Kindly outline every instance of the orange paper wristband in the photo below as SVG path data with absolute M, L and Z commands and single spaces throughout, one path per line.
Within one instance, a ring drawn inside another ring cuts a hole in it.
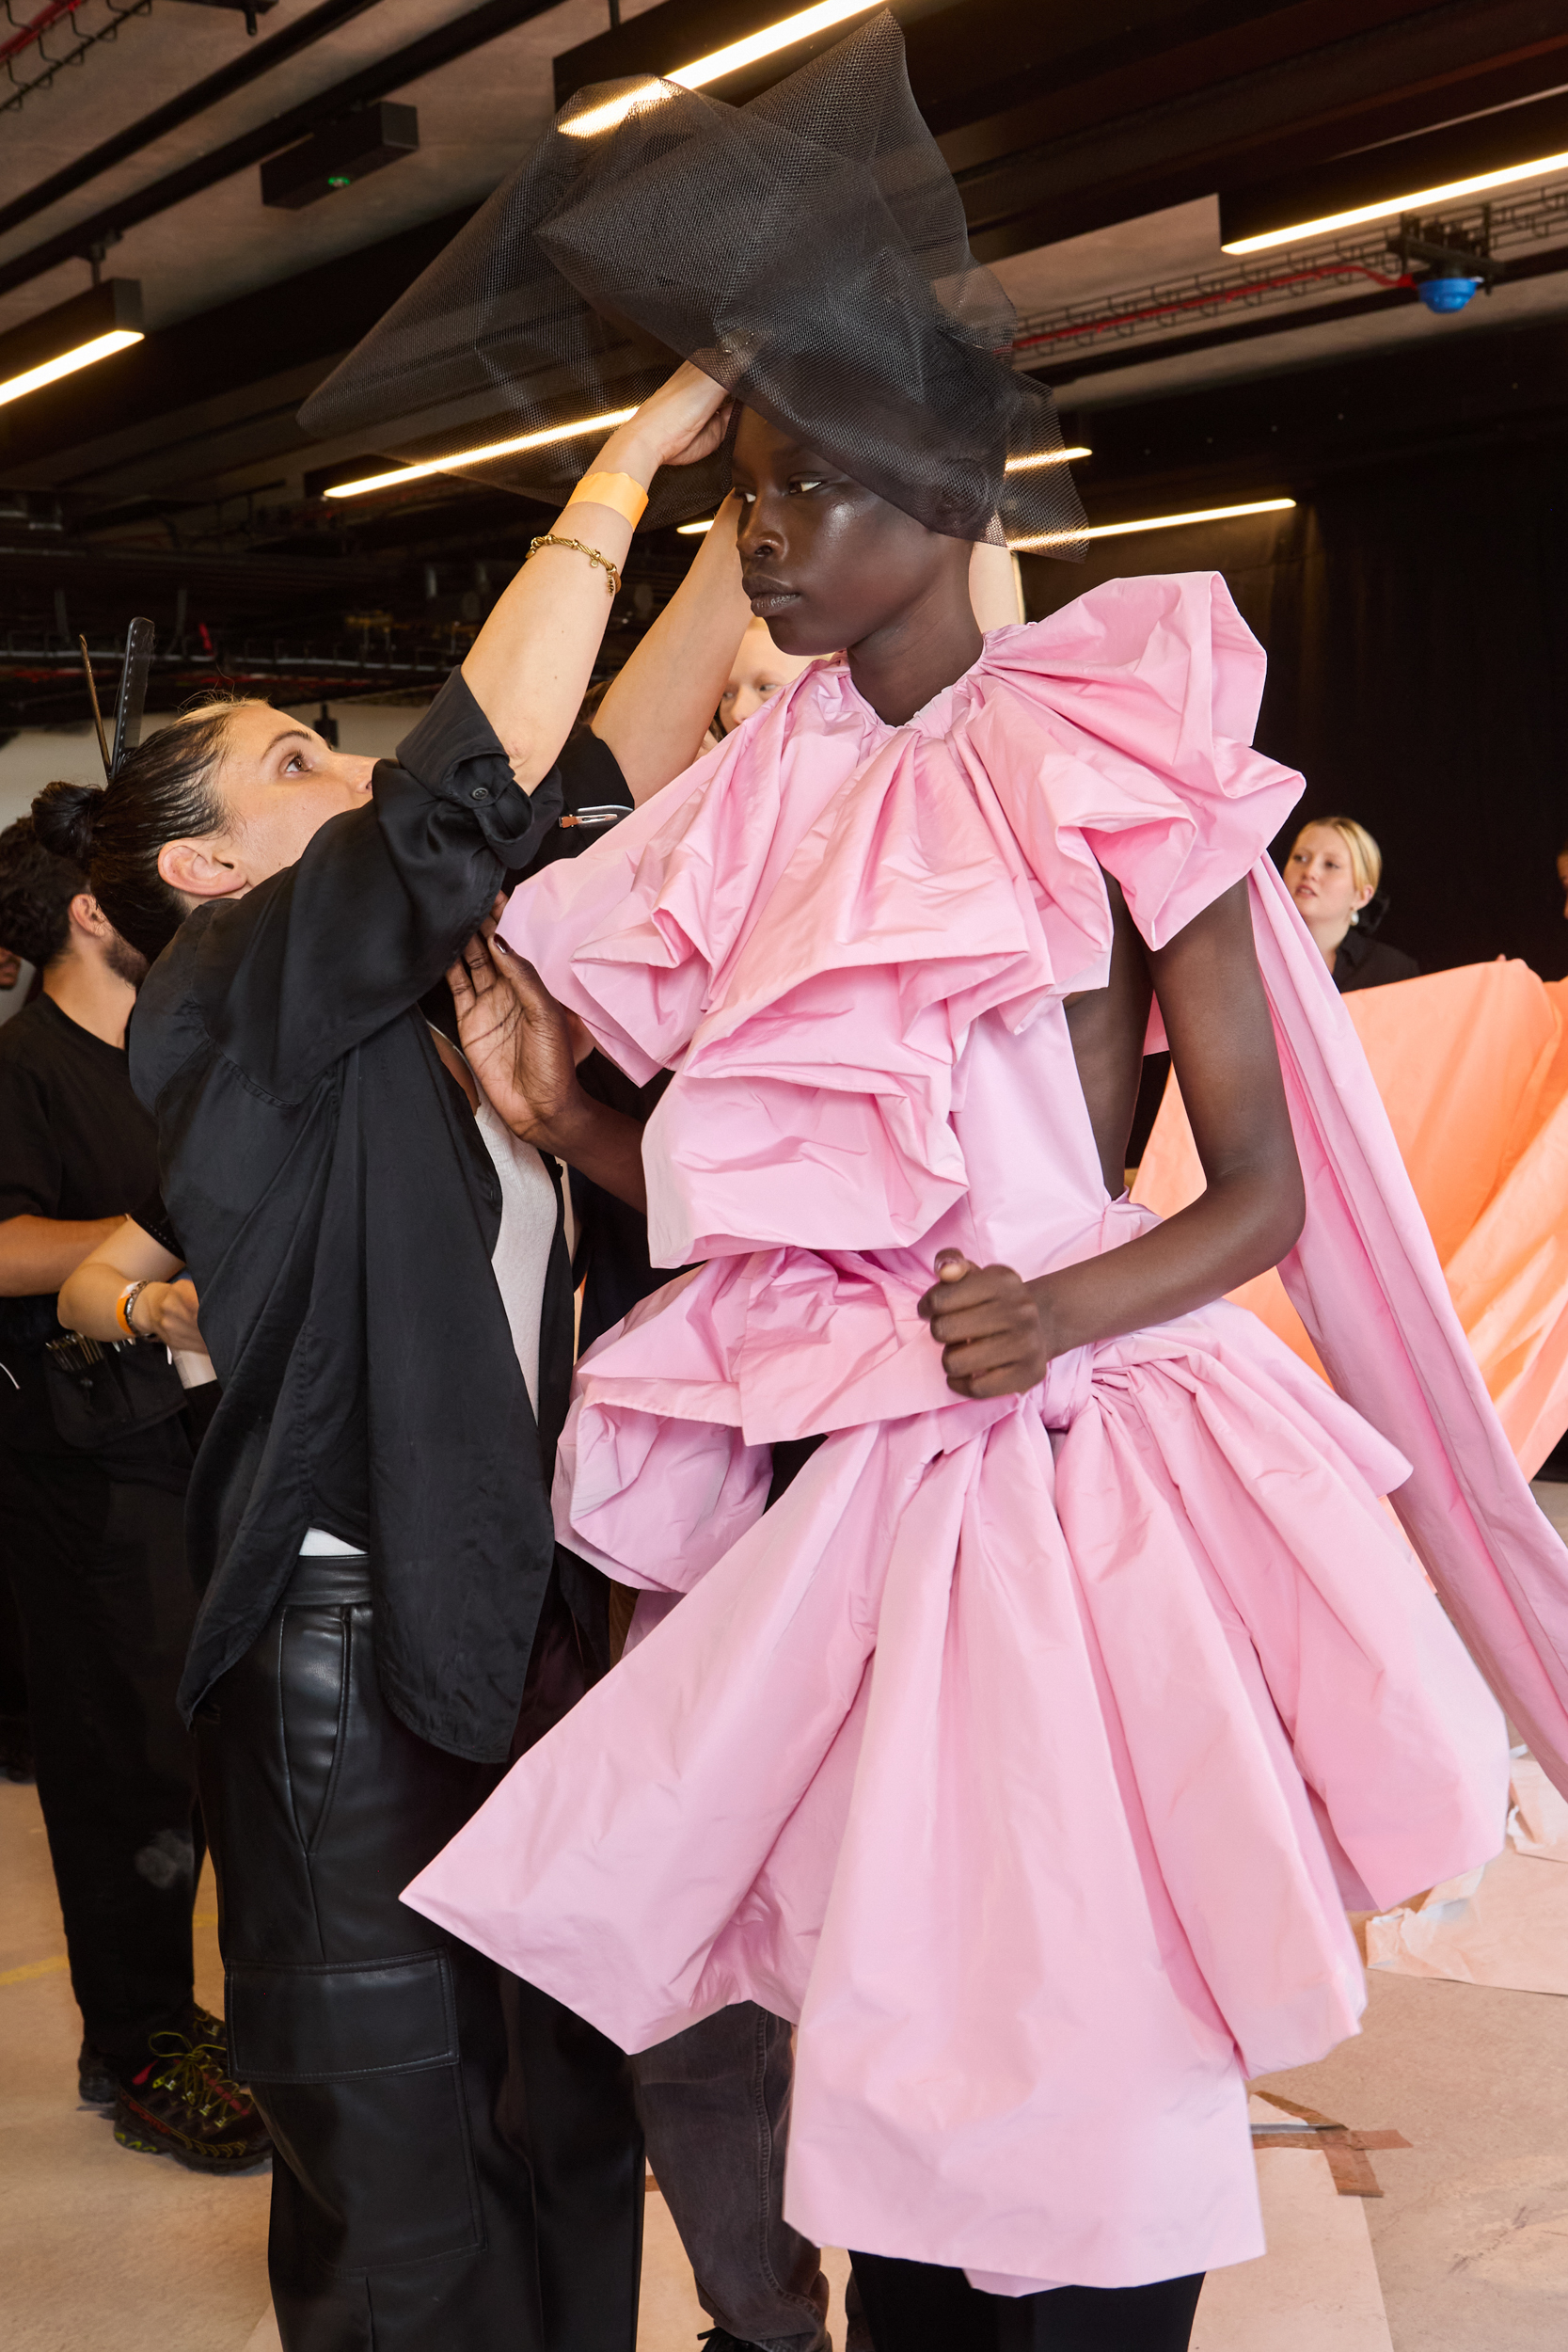
M 648 492 L 633 477 L 622 472 L 594 472 L 584 477 L 576 487 L 568 503 L 590 501 L 603 505 L 621 515 L 635 529 L 648 504 Z

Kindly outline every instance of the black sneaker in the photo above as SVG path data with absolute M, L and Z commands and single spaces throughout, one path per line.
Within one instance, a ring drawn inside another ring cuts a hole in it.
M 84 2037 L 78 2058 L 79 2099 L 82 2106 L 106 2112 L 115 2106 L 122 2087 L 120 2073 L 107 2055 Z M 197 2004 L 193 2004 L 186 2039 L 212 2051 L 226 2069 L 227 2065 L 227 2036 L 225 2023 Z
M 169 2155 L 191 2169 L 228 2173 L 247 2170 L 270 2157 L 272 2143 L 249 2093 L 227 2075 L 225 2058 L 210 2040 L 170 2032 L 153 2037 L 154 2059 L 131 2080 L 119 2086 L 114 2112 L 116 2141 L 133 2152 Z

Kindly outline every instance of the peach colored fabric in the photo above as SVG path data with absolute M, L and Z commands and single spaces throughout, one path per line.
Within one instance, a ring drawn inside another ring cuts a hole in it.
M 1568 983 L 1543 983 L 1523 962 L 1500 959 L 1347 995 L 1343 1001 L 1366 1054 L 1456 1308 L 1512 1447 L 1527 1476 L 1532 1474 L 1568 1427 Z M 1167 1216 L 1197 1197 L 1203 1180 L 1179 1089 L 1172 1079 L 1133 1186 L 1133 1199 Z M 1277 1274 L 1271 1272 L 1233 1294 L 1317 1371 L 1323 1368 Z

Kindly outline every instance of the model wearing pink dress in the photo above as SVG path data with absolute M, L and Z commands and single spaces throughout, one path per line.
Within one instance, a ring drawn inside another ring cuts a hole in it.
M 811 2239 L 960 2266 L 991 2290 L 1141 2284 L 1244 2260 L 1262 2250 L 1243 2079 L 1317 2058 L 1356 2027 L 1364 1988 L 1344 1904 L 1387 1904 L 1497 1851 L 1507 1793 L 1503 1718 L 1379 1499 L 1391 1491 L 1453 1617 L 1549 1770 L 1568 1756 L 1568 1565 L 1497 1430 L 1341 1002 L 1264 852 L 1300 781 L 1249 748 L 1264 663 L 1217 577 L 1115 582 L 1039 624 L 992 632 L 976 665 L 899 729 L 877 718 L 841 663 L 819 663 L 599 846 L 519 891 L 502 930 L 633 1079 L 677 1072 L 644 1136 L 654 1263 L 705 1262 L 640 1306 L 582 1361 L 555 1488 L 562 1540 L 644 1594 L 641 1639 L 412 1885 L 406 1899 L 637 2050 L 745 1998 L 800 2021 L 785 2214 Z M 1062 1357 L 1029 1393 L 974 1403 L 952 1393 L 917 1306 L 943 1246 L 1032 1277 L 1125 1243 L 1153 1219 L 1105 1192 L 1062 1001 L 1107 980 L 1111 929 L 1102 867 L 1156 946 L 1245 875 L 1308 1194 L 1307 1228 L 1284 1270 L 1339 1393 L 1242 1311 L 1224 1305 Z M 829 1437 L 766 1518 L 772 1442 L 823 1431 Z

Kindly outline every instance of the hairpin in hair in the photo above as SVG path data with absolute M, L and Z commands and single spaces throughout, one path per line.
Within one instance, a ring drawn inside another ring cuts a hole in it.
M 78 639 L 106 784 L 112 783 L 126 753 L 138 746 L 154 641 L 154 628 L 151 620 L 140 615 L 130 621 L 116 707 L 112 750 L 106 736 L 86 637 Z
M 92 710 L 101 759 L 104 771 L 105 783 L 111 780 L 111 771 L 109 747 L 105 736 L 89 652 L 85 636 L 79 636 L 78 642 Z

